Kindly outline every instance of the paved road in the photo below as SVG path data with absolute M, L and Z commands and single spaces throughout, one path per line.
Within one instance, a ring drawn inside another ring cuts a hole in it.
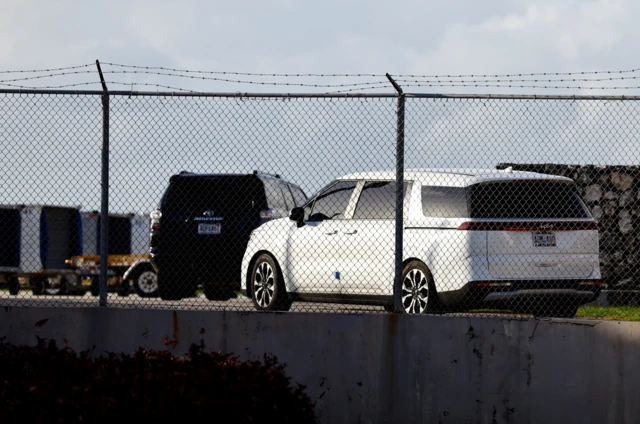
M 193 310 L 218 310 L 241 311 L 255 311 L 251 300 L 243 296 L 225 301 L 210 301 L 202 295 L 192 298 L 184 299 L 180 301 L 164 301 L 158 298 L 142 298 L 135 294 L 124 297 L 111 293 L 108 296 L 108 303 L 109 307 L 148 309 Z M 7 290 L 0 290 L 0 307 L 17 307 L 26 306 L 49 307 L 98 307 L 98 297 L 92 296 L 88 293 L 82 296 L 56 296 L 48 295 L 36 296 L 24 291 L 15 296 L 10 295 Z M 302 302 L 294 302 L 291 311 L 296 312 L 361 313 L 386 313 L 381 306 L 365 305 L 337 304 Z M 514 315 L 501 313 L 487 312 L 445 314 L 452 316 L 513 317 Z
M 142 298 L 135 294 L 123 297 L 110 293 L 108 297 L 108 304 L 112 307 L 139 308 L 197 310 L 220 310 L 251 311 L 255 310 L 251 301 L 243 296 L 225 301 L 210 301 L 202 295 L 192 298 L 184 299 L 180 301 L 164 301 L 158 298 Z M 0 306 L 4 307 L 9 306 L 67 307 L 91 307 L 98 306 L 98 297 L 92 296 L 88 293 L 82 296 L 68 295 L 70 296 L 32 295 L 30 291 L 22 291 L 14 297 L 4 290 L 0 292 Z M 303 312 L 355 312 L 359 313 L 368 312 L 384 312 L 383 308 L 378 306 L 295 302 L 290 311 Z

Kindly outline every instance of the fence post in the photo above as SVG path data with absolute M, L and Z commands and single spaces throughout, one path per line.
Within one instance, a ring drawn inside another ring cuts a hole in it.
M 108 306 L 107 299 L 108 271 L 108 256 L 109 234 L 108 230 L 109 216 L 109 95 L 105 80 L 98 60 L 95 60 L 98 70 L 103 90 L 102 99 L 102 108 L 103 112 L 102 127 L 102 143 L 101 188 L 101 211 L 100 244 L 100 264 L 99 287 L 99 306 L 104 307 Z
M 395 262 L 394 285 L 394 312 L 399 313 L 403 312 L 402 295 L 403 242 L 403 231 L 404 227 L 403 223 L 404 183 L 404 136 L 405 104 L 406 98 L 400 86 L 395 82 L 391 76 L 387 73 L 387 77 L 398 93 L 397 114 L 396 139 L 396 186 L 395 209 Z

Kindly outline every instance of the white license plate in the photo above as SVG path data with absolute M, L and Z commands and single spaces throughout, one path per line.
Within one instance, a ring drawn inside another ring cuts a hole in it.
M 551 233 L 533 233 L 533 241 L 534 247 L 556 247 L 556 238 L 555 234 Z
M 198 224 L 198 234 L 220 234 L 221 230 L 221 226 L 220 222 L 215 224 Z

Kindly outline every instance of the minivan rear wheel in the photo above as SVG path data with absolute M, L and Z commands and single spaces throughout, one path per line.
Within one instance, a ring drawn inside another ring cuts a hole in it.
M 259 311 L 288 311 L 291 307 L 292 303 L 287 294 L 281 274 L 277 265 L 273 257 L 268 254 L 263 254 L 255 261 L 251 275 L 251 296 L 255 309 Z
M 401 291 L 403 311 L 408 314 L 423 314 L 430 310 L 435 298 L 434 283 L 431 274 L 426 265 L 419 261 L 414 260 L 407 263 L 404 267 L 402 275 L 402 293 Z

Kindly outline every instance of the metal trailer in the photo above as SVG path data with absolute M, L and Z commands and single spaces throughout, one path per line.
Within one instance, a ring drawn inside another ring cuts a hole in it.
M 108 277 L 107 292 L 115 292 L 122 296 L 128 296 L 133 289 L 141 297 L 157 297 L 157 280 L 156 273 L 150 262 L 148 253 L 150 220 L 148 214 L 109 214 Z M 85 249 L 85 253 L 67 259 L 66 263 L 80 275 L 81 286 L 79 290 L 90 291 L 93 296 L 99 296 L 99 280 L 100 258 L 99 254 L 100 236 L 100 214 L 96 212 L 88 212 L 83 215 L 84 241 L 96 242 Z
M 68 293 L 71 287 L 76 285 L 79 274 L 67 266 L 65 258 L 82 253 L 82 224 L 79 207 L 47 205 L 0 205 L 0 280 L 4 281 L 11 295 L 17 295 L 22 287 L 30 287 L 34 294 L 49 294 Z

